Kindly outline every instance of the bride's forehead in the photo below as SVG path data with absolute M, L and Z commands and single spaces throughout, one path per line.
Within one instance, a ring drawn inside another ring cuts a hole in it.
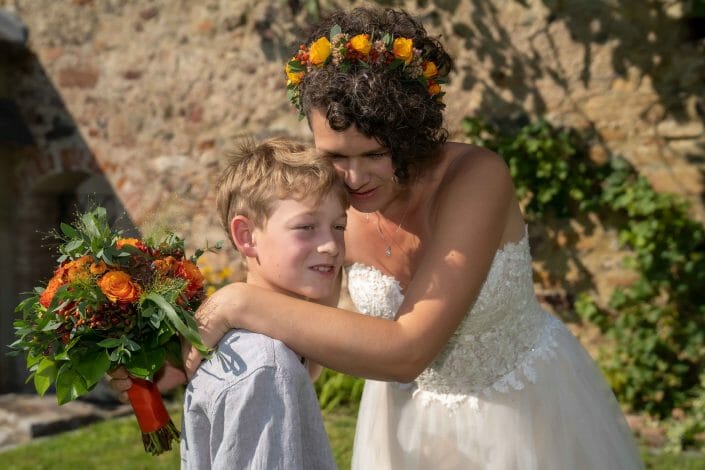
M 360 155 L 373 152 L 377 152 L 385 148 L 375 138 L 366 136 L 353 126 L 341 131 L 336 131 L 330 128 L 326 121 L 325 125 L 313 125 L 312 129 L 315 147 L 320 152 L 347 156 Z

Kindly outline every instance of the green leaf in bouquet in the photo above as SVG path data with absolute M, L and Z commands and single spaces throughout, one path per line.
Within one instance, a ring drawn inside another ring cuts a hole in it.
M 129 357 L 130 356 L 129 351 L 125 351 L 124 348 L 120 347 L 118 348 L 117 348 L 111 352 L 109 358 L 112 363 L 122 364 L 126 361 L 122 358 L 125 356 Z
M 122 344 L 122 341 L 118 338 L 107 338 L 97 343 L 97 346 L 105 348 L 111 348 L 116 347 Z
M 160 311 L 156 314 L 154 314 L 149 317 L 149 322 L 154 328 L 155 329 L 159 329 L 161 326 L 162 321 L 164 317 L 165 316 L 163 312 Z
M 181 342 L 176 338 L 172 336 L 171 340 L 167 342 L 163 345 L 165 353 L 165 360 L 175 366 L 179 367 L 183 367 L 183 359 L 182 355 Z
M 63 322 L 51 321 L 49 321 L 42 327 L 40 331 L 46 332 L 47 331 L 52 331 L 57 329 L 61 326 Z
M 30 351 L 27 355 L 26 361 L 27 367 L 30 370 L 36 370 L 37 367 L 40 362 L 44 359 L 45 359 L 45 356 L 41 355 L 36 355 L 31 352 L 33 351 Z
M 51 385 L 57 378 L 57 366 L 55 361 L 47 357 L 44 357 L 39 364 L 34 376 L 34 384 L 37 391 L 40 396 L 43 396 Z
M 102 207 L 97 207 L 93 210 L 82 215 L 81 220 L 83 228 L 86 233 L 90 238 L 95 239 L 101 237 L 101 228 L 107 225 L 107 211 Z
M 64 348 L 59 352 L 54 355 L 54 359 L 57 361 L 64 361 L 69 360 L 69 352 L 68 350 Z
M 108 353 L 104 350 L 95 351 L 95 348 L 85 347 L 73 349 L 70 354 L 70 360 L 73 367 L 81 376 L 85 381 L 88 388 L 92 387 L 102 379 L 109 370 L 111 363 Z
M 45 290 L 43 289 L 39 292 L 34 292 L 37 294 L 27 298 L 20 302 L 16 307 L 14 311 L 16 313 L 22 313 L 29 312 L 33 311 L 35 304 L 37 304 L 39 299 L 39 295 Z
M 133 352 L 137 351 L 141 349 L 142 349 L 140 345 L 123 335 L 121 339 L 125 348 L 126 349 Z
M 76 238 L 80 237 L 80 235 L 78 231 L 73 227 L 72 226 L 62 222 L 60 225 L 61 230 L 64 235 L 70 238 Z
M 169 325 L 166 321 L 161 327 L 158 332 L 157 339 L 157 344 L 162 345 L 166 344 L 175 337 L 175 333 L 177 333 L 174 328 Z
M 69 253 L 71 253 L 75 251 L 83 245 L 83 240 L 81 239 L 74 239 L 66 244 L 65 246 L 64 244 L 64 250 Z
M 56 392 L 58 404 L 62 405 L 74 400 L 87 392 L 88 388 L 83 378 L 74 368 L 70 362 L 65 362 L 59 369 L 56 378 Z
M 205 355 L 210 354 L 210 350 L 203 344 L 196 328 L 190 327 L 182 320 L 172 305 L 167 302 L 162 296 L 155 293 L 150 293 L 145 298 L 145 300 L 149 300 L 155 303 L 165 314 L 172 326 L 183 336 L 200 352 Z
M 163 366 L 165 358 L 165 349 L 160 347 L 152 349 L 143 348 L 132 355 L 125 365 L 128 371 L 131 375 L 151 381 L 154 374 Z

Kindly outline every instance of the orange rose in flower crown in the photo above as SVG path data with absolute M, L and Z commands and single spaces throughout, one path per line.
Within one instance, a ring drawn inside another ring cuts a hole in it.
M 204 250 L 197 250 L 193 256 L 186 258 L 183 239 L 170 232 L 158 239 L 126 238 L 108 226 L 106 209 L 99 207 L 80 216 L 75 225 L 61 224 L 59 265 L 45 287 L 36 287 L 34 295 L 21 302 L 16 309 L 23 317 L 13 322 L 18 339 L 11 346 L 14 352 L 24 354 L 36 389 L 42 396 L 54 383 L 59 404 L 67 403 L 92 390 L 108 371 L 119 366 L 124 366 L 133 377 L 133 387 L 128 391 L 142 434 L 145 450 L 155 455 L 171 449 L 171 442 L 179 436 L 151 379 L 167 359 L 174 364 L 180 364 L 180 338 L 184 337 L 206 355 L 210 352 L 202 344 L 193 315 L 204 297 L 204 278 L 196 262 Z

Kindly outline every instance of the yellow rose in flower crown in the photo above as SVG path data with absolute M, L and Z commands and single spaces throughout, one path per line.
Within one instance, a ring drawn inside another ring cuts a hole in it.
M 331 44 L 327 37 L 322 37 L 311 44 L 309 52 L 309 59 L 312 64 L 317 66 L 324 64 L 330 55 L 331 51 Z
M 98 285 L 107 298 L 112 302 L 125 303 L 132 303 L 139 299 L 141 291 L 140 287 L 137 283 L 133 282 L 129 274 L 123 271 L 114 270 L 108 272 L 98 281 Z
M 359 53 L 366 55 L 370 52 L 372 45 L 370 38 L 368 34 L 359 34 L 350 39 L 350 45 L 352 49 Z
M 423 76 L 427 79 L 429 79 L 435 77 L 438 73 L 437 67 L 436 66 L 433 62 L 429 61 L 424 61 L 423 66 Z
M 393 46 L 392 48 L 395 58 L 399 59 L 405 62 L 405 64 L 409 64 L 413 58 L 413 43 L 412 39 L 402 38 L 396 38 L 393 42 Z
M 289 64 L 287 62 L 285 69 L 286 76 L 288 81 L 287 85 L 298 85 L 303 78 L 305 72 L 293 72 L 291 69 Z

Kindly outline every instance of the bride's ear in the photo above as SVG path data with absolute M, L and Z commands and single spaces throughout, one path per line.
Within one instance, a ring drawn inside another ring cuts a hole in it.
M 231 237 L 238 251 L 243 255 L 247 257 L 257 257 L 256 243 L 253 234 L 255 226 L 251 219 L 242 215 L 237 215 L 230 221 L 230 231 Z

